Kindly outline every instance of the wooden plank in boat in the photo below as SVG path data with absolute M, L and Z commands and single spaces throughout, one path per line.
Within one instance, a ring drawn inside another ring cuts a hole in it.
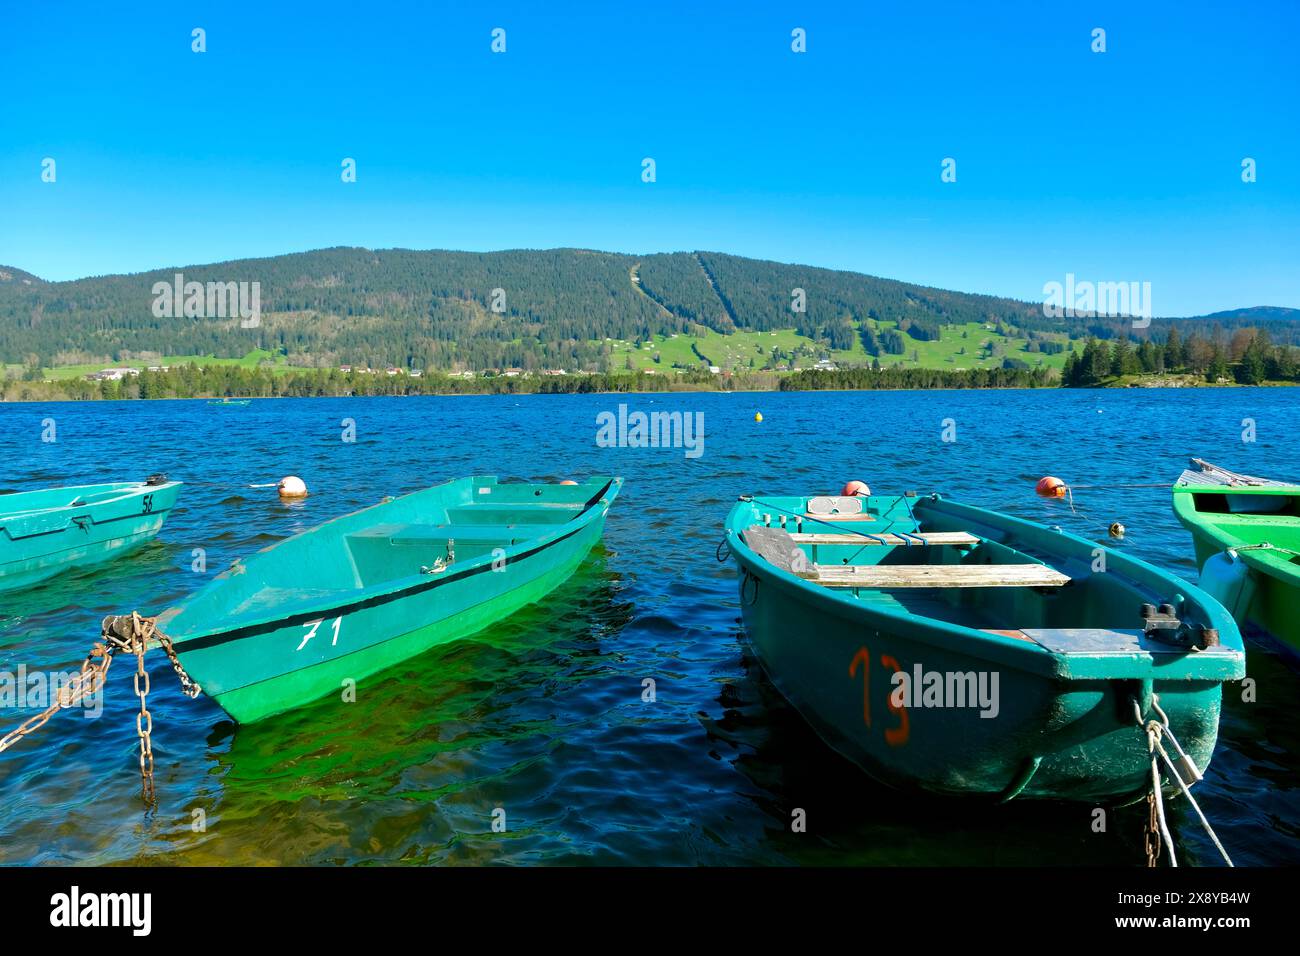
M 881 589 L 904 588 L 1006 587 L 1058 587 L 1069 583 L 1070 577 L 1043 564 L 1021 564 L 1011 565 L 981 564 L 977 565 L 816 565 L 817 582 L 828 587 Z
M 864 513 L 854 514 L 816 514 L 807 512 L 802 516 L 807 519 L 814 519 L 825 522 L 872 521 L 876 520 L 876 516 Z
M 1025 628 L 1022 633 L 1048 650 L 1061 655 L 1114 656 L 1130 657 L 1141 654 L 1163 654 L 1183 656 L 1191 653 L 1188 648 L 1155 640 L 1139 629 L 1077 628 Z M 1218 653 L 1232 650 L 1222 645 L 1196 651 L 1197 655 Z
M 796 543 L 816 545 L 896 545 L 900 546 L 919 545 L 917 538 L 923 539 L 925 544 L 934 545 L 977 545 L 981 539 L 966 532 L 934 532 L 903 535 L 883 532 L 877 535 L 869 536 L 853 533 L 838 534 L 830 533 L 798 533 L 790 535 Z
M 1191 459 L 1194 469 L 1185 470 L 1175 483 L 1180 486 L 1237 488 L 1246 487 L 1288 487 L 1288 483 L 1233 472 L 1217 466 L 1198 458 Z

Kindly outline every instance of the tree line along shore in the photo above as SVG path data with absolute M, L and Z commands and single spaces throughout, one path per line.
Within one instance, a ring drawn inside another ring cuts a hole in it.
M 1274 345 L 1266 331 L 1241 328 L 1229 339 L 1182 335 L 1173 327 L 1163 342 L 1087 339 L 1080 353 L 1070 352 L 1062 371 L 1012 360 L 997 368 L 943 369 L 873 364 L 847 368 L 812 368 L 783 373 L 764 371 L 605 372 L 552 375 L 529 372 L 484 376 L 427 372 L 421 375 L 337 369 L 276 370 L 270 367 L 188 364 L 161 369 L 140 369 L 111 379 L 82 377 L 59 380 L 7 379 L 2 392 L 4 401 L 84 401 L 103 400 L 505 394 L 564 394 L 646 392 L 961 389 L 1072 387 L 1275 385 L 1300 382 L 1300 350 L 1288 345 Z

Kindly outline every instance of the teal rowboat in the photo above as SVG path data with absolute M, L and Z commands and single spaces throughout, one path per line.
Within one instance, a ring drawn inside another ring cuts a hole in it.
M 1184 471 L 1173 487 L 1173 508 L 1178 520 L 1191 532 L 1202 587 L 1224 604 L 1248 634 L 1258 631 L 1282 642 L 1291 652 L 1300 652 L 1300 486 L 1234 473 L 1194 458 L 1191 469 Z
M 1208 765 L 1216 741 L 1223 682 L 1244 677 L 1245 657 L 1237 626 L 1223 608 L 1197 588 L 1153 566 L 1056 529 L 929 495 L 861 498 L 743 497 L 728 515 L 725 540 L 739 568 L 742 612 L 752 650 L 774 684 L 828 744 L 878 779 L 897 787 L 953 795 L 1045 798 L 1123 804 L 1142 798 L 1150 788 L 1151 758 L 1142 722 L 1167 713 L 1171 730 L 1201 771 Z
M 329 695 L 342 695 L 348 685 L 433 647 L 478 632 L 546 594 L 570 576 L 601 537 L 607 511 L 621 489 L 621 478 L 599 477 L 571 485 L 500 483 L 493 476 L 460 479 L 335 519 L 241 560 L 184 603 L 161 614 L 156 624 L 172 640 L 185 671 L 234 719 L 246 724 Z
M 143 482 L 110 483 L 23 492 L 0 496 L 0 590 L 10 590 L 42 581 L 67 569 L 94 564 L 116 556 L 155 537 L 176 502 L 181 485 L 158 474 Z

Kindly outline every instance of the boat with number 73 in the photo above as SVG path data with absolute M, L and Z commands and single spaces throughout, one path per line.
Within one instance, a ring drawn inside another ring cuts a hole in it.
M 1160 787 L 1195 783 L 1208 766 L 1217 738 L 1223 683 L 1245 677 L 1245 656 L 1237 626 L 1223 607 L 1195 586 L 1140 560 L 1055 528 L 929 495 L 742 497 L 728 515 L 720 559 L 729 548 L 740 572 L 740 602 L 750 645 L 770 680 L 830 746 L 880 780 L 903 789 L 1000 799 L 1039 798 L 1125 804 L 1141 799 L 1153 788 L 1152 721 L 1173 756 Z
M 156 627 L 169 638 L 182 668 L 234 719 L 246 724 L 343 691 L 346 682 L 360 680 L 433 647 L 474 634 L 544 596 L 569 577 L 601 538 L 607 512 L 621 488 L 622 479 L 600 476 L 579 484 L 499 483 L 494 476 L 459 479 L 334 519 L 239 561 L 181 605 L 158 615 Z

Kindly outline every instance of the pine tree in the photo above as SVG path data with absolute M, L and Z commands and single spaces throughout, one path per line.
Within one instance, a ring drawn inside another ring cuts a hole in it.
M 1186 355 L 1177 326 L 1171 325 L 1164 347 L 1164 367 L 1169 370 L 1183 369 L 1187 363 Z
M 1228 367 L 1222 347 L 1216 343 L 1213 347 L 1205 375 L 1207 380 L 1211 383 L 1217 383 L 1220 379 L 1228 377 Z

